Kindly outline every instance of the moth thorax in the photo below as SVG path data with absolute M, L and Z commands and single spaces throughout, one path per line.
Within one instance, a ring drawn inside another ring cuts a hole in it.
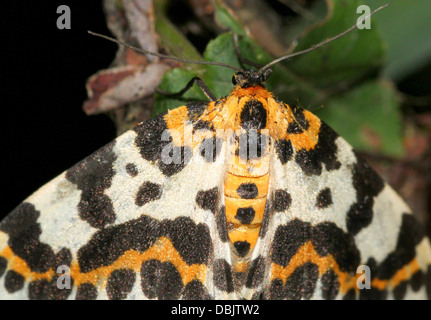
M 246 130 L 252 129 L 257 130 L 264 129 L 267 124 L 267 111 L 261 101 L 254 99 L 242 98 L 246 100 L 241 110 L 240 117 L 240 127 Z

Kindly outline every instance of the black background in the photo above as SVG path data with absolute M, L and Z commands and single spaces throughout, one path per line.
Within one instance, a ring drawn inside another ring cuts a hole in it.
M 85 86 L 87 78 L 97 71 L 108 67 L 114 58 L 117 46 L 109 42 L 87 34 L 87 29 L 106 34 L 110 34 L 107 28 L 101 1 L 49 1 L 9 1 L 3 5 L 0 12 L 1 42 L 1 65 L 0 69 L 1 89 L 1 142 L 0 147 L 1 157 L 0 184 L 2 191 L 0 218 L 4 216 L 38 188 L 115 137 L 115 129 L 112 122 L 106 115 L 88 116 L 82 111 L 82 105 L 87 97 Z M 71 10 L 71 29 L 58 30 L 56 23 L 59 16 L 56 12 L 59 5 L 68 5 Z

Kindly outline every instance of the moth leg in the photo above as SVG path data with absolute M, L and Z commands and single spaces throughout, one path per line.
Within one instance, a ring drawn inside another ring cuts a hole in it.
M 244 66 L 244 64 L 246 64 L 254 67 L 258 69 L 262 68 L 264 66 L 244 57 L 241 53 L 239 49 L 239 42 L 238 44 L 239 38 L 238 40 L 239 37 L 237 33 L 233 34 L 234 44 L 235 51 L 242 68 L 245 69 Z
M 174 93 L 167 92 L 158 88 L 155 90 L 159 93 L 166 96 L 171 97 L 176 97 L 181 96 L 186 92 L 196 83 L 202 91 L 210 101 L 214 101 L 218 99 L 217 98 L 210 90 L 206 85 L 203 80 L 196 76 L 191 79 L 183 89 L 178 92 Z

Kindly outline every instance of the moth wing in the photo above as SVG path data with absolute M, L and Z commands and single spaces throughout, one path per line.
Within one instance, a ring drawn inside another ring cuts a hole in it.
M 175 129 L 187 128 L 196 129 L 203 125 L 197 120 L 208 104 L 196 103 L 175 109 L 148 121 L 129 131 L 66 171 L 34 193 L 5 218 L 0 225 L 0 298 L 5 299 L 126 299 L 204 299 L 217 297 L 225 294 L 213 286 L 213 260 L 220 256 L 226 256 L 226 245 L 219 241 L 215 215 L 219 198 L 219 187 L 222 183 L 224 166 L 223 152 L 208 156 L 208 150 L 213 149 L 213 133 L 209 130 L 203 130 L 203 138 L 198 143 L 180 146 L 175 143 Z
M 409 298 L 417 299 L 430 298 L 431 289 L 429 279 L 431 275 L 431 252 L 429 240 L 405 203 L 352 148 L 345 140 L 337 135 L 331 128 L 307 111 L 294 110 L 296 118 L 308 120 L 310 126 L 305 134 L 313 130 L 312 125 L 318 125 L 318 138 L 314 147 L 308 150 L 299 147 L 301 138 L 290 135 L 291 139 L 274 142 L 271 166 L 270 206 L 267 221 L 263 222 L 260 238 L 259 249 L 252 264 L 254 268 L 250 278 L 250 287 L 255 287 L 260 297 L 268 299 L 355 299 Z M 303 130 L 297 130 L 296 134 L 304 134 Z M 303 112 L 305 116 L 298 116 L 298 112 Z M 370 284 L 370 289 L 364 286 Z

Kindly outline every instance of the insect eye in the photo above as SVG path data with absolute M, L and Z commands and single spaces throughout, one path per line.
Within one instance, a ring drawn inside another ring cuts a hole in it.
M 232 83 L 235 85 L 242 85 L 244 82 L 245 78 L 246 78 L 244 74 L 240 72 L 236 73 L 235 73 L 232 79 Z

